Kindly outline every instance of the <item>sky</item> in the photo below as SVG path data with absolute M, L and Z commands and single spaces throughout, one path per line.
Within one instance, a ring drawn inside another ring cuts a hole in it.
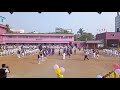
M 34 31 L 42 33 L 54 32 L 56 27 L 66 29 L 72 29 L 73 33 L 76 34 L 79 29 L 80 28 L 84 28 L 82 29 L 86 31 L 84 32 L 92 33 L 94 35 L 98 33 L 104 32 L 102 31 L 97 31 L 97 29 L 100 30 L 104 29 L 108 32 L 114 32 L 115 30 L 115 17 L 117 16 L 117 12 L 102 12 L 102 14 L 98 14 L 97 12 L 72 12 L 70 15 L 66 12 L 43 12 L 40 14 L 37 12 L 15 12 L 12 14 L 11 14 L 8 12 L 0 12 L 0 16 L 2 16 L 6 18 L 2 23 L 0 17 L 0 24 L 9 24 L 10 28 L 15 29 L 24 29 L 26 33 L 27 32 L 31 32 Z

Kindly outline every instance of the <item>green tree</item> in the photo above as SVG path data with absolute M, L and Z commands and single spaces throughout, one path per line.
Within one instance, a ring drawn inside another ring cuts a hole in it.
M 64 30 L 64 34 L 68 34 L 69 32 L 66 30 Z
M 69 32 L 70 31 L 65 30 L 62 32 L 53 32 L 56 34 L 73 34 Z
M 94 39 L 94 35 L 91 34 L 93 33 L 88 33 L 84 32 L 80 37 L 79 40 L 84 41 L 89 40 L 93 40 Z
M 83 34 L 85 30 L 82 29 L 84 28 L 81 28 L 76 32 L 81 35 Z
M 76 41 L 80 41 L 80 35 L 79 34 L 75 34 L 74 37 L 75 42 Z
M 6 26 L 6 31 L 9 33 L 13 33 L 10 29 L 9 25 L 7 23 Z

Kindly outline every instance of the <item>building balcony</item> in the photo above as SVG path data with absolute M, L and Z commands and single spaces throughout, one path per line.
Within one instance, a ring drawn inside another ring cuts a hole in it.
M 3 42 L 10 43 L 22 42 L 21 43 L 27 42 L 25 43 L 29 42 L 27 43 L 31 42 L 35 42 L 33 43 L 40 42 L 38 43 L 43 42 L 43 43 L 50 42 L 70 42 L 74 41 L 74 39 L 70 39 L 60 38 L 43 38 L 45 39 L 39 38 L 3 38 Z

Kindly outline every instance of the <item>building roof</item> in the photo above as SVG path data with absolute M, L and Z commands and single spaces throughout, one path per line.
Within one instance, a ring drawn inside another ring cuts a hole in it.
M 101 34 L 113 33 L 112 34 L 114 33 L 115 34 L 120 34 L 120 32 L 102 32 L 104 33 L 99 33 L 96 35 Z
M 0 27 L 5 28 L 6 28 L 6 25 L 0 24 Z
M 24 42 L 18 41 L 20 42 L 5 42 L 8 43 L 59 43 L 57 44 L 66 43 L 70 43 L 68 42 L 63 42 L 65 41 L 61 42 L 55 42 L 53 41 L 51 42 L 52 41 L 48 42 L 41 41 L 43 42 L 39 42 L 33 41 L 35 42 L 31 41 L 33 42 L 27 41 L 29 42 L 22 41 Z M 0 43 L 3 44 L 5 43 Z
M 74 34 L 44 34 L 46 33 L 43 34 L 39 33 L 41 34 L 35 33 L 27 33 L 29 34 L 25 33 L 18 33 L 14 34 L 10 33 L 12 34 L 8 33 L 10 34 L 7 33 L 5 34 L 1 34 L 4 35 L 14 36 L 17 35 L 25 35 L 29 36 L 27 35 L 34 36 L 40 36 L 38 35 L 43 36 L 74 36 Z

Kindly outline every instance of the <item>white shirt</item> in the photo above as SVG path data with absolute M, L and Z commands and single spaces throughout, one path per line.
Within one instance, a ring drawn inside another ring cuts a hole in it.
M 7 69 L 4 71 L 7 73 L 10 71 Z
M 65 57 L 65 53 L 63 53 L 63 57 Z

